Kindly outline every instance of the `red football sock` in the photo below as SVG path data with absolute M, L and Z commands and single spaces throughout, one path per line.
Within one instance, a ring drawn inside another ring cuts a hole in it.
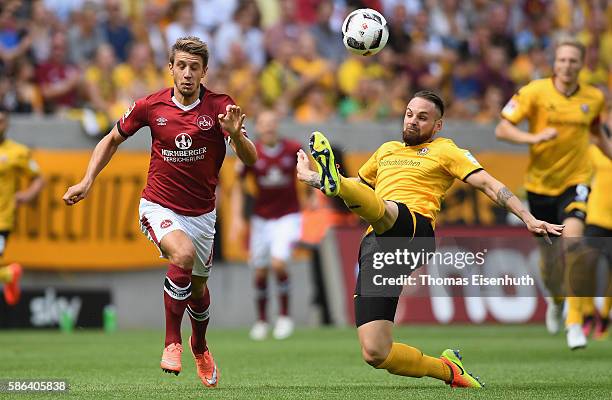
M 205 290 L 204 296 L 200 298 L 191 297 L 187 306 L 187 312 L 190 317 L 192 328 L 192 340 L 191 344 L 194 354 L 200 354 L 206 351 L 207 347 L 206 342 L 206 332 L 209 322 L 210 293 L 207 287 Z
M 256 297 L 256 304 L 258 315 L 258 319 L 261 321 L 267 321 L 267 303 L 268 299 L 267 288 L 267 276 L 263 277 L 256 277 L 255 281 Z
M 174 264 L 170 264 L 166 276 L 164 286 L 164 301 L 166 321 L 166 330 L 165 347 L 172 343 L 182 343 L 180 330 L 182 318 L 191 293 L 191 270 L 186 270 Z
M 279 298 L 279 315 L 284 316 L 288 316 L 289 306 L 289 277 L 286 271 L 281 271 L 276 274 L 278 288 Z

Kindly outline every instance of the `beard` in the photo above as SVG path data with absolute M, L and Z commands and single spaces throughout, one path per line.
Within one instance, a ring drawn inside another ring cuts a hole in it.
M 421 133 L 419 129 L 415 128 L 414 130 L 404 129 L 402 133 L 402 138 L 404 142 L 407 146 L 414 146 L 422 144 L 430 140 L 433 135 L 433 132 Z

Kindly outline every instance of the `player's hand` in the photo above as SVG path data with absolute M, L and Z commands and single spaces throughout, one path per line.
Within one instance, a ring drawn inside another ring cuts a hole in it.
M 246 115 L 241 113 L 240 107 L 236 105 L 226 105 L 226 114 L 219 114 L 218 118 L 222 129 L 228 132 L 231 135 L 229 136 L 234 138 L 240 134 L 243 124 Z
M 537 235 L 544 237 L 547 243 L 552 244 L 552 242 L 550 239 L 549 234 L 553 236 L 561 236 L 563 230 L 565 225 L 561 225 L 551 224 L 544 221 L 538 220 L 534 218 L 533 220 L 525 222 L 529 231 Z
M 83 181 L 71 187 L 70 186 L 62 198 L 66 205 L 73 205 L 86 198 L 90 189 L 90 185 Z
M 553 139 L 557 137 L 558 136 L 558 132 L 555 128 L 549 127 L 547 127 L 535 135 L 534 136 L 534 144 L 545 142 Z
M 297 161 L 296 168 L 298 181 L 299 180 L 311 186 L 316 188 L 320 188 L 320 177 L 318 173 L 310 169 L 310 161 L 308 157 L 304 151 L 301 148 L 297 153 Z

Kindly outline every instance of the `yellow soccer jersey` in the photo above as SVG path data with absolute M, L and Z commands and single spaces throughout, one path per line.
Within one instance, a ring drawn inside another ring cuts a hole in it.
M 469 151 L 457 147 L 452 140 L 445 138 L 437 138 L 431 142 L 415 146 L 406 146 L 403 142 L 395 141 L 384 143 L 359 170 L 359 177 L 369 185 L 375 189 L 376 194 L 386 200 L 392 200 L 406 204 L 409 209 L 430 219 L 434 225 L 446 191 L 452 184 L 455 178 L 464 180 L 469 174 L 483 168 Z
M 31 178 L 39 174 L 39 169 L 37 163 L 31 158 L 29 149 L 25 146 L 7 139 L 0 143 L 0 230 L 12 230 L 14 223 L 14 215 L 15 209 L 14 196 L 18 188 L 18 180 L 20 176 L 24 176 Z
M 594 177 L 591 186 L 587 208 L 587 214 L 586 223 L 599 226 L 608 229 L 612 229 L 612 197 L 610 193 L 612 189 L 612 160 L 608 159 L 596 146 L 592 145 L 590 150 L 591 158 L 594 168 Z
M 530 192 L 543 195 L 554 196 L 560 195 L 570 186 L 580 184 L 588 184 L 592 171 L 588 158 L 589 137 L 591 125 L 599 121 L 599 117 L 604 105 L 604 94 L 593 86 L 582 84 L 573 95 L 567 97 L 554 88 L 552 77 L 531 82 L 518 91 L 502 110 L 502 117 L 515 124 L 527 118 L 530 132 L 537 133 L 548 127 L 556 128 L 559 134 L 555 139 L 530 146 L 530 159 L 525 184 L 525 188 Z

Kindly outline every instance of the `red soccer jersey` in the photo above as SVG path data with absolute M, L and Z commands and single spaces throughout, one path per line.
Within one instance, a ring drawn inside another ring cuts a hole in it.
M 226 153 L 225 139 L 230 135 L 221 129 L 217 116 L 225 113 L 226 105 L 235 103 L 229 96 L 212 92 L 200 85 L 200 98 L 192 105 L 184 106 L 173 98 L 174 88 L 166 88 L 136 101 L 117 123 L 119 133 L 125 137 L 129 137 L 145 126 L 150 126 L 152 138 L 151 156 L 146 186 L 142 194 L 143 198 L 172 210 L 181 215 L 196 216 L 212 211 L 215 207 L 215 189 L 218 182 L 219 172 Z
M 300 209 L 296 187 L 296 153 L 302 147 L 298 142 L 283 139 L 273 148 L 267 147 L 257 140 L 255 144 L 258 155 L 258 160 L 252 167 L 243 166 L 241 173 L 243 179 L 247 174 L 252 173 L 255 179 L 257 192 L 254 205 L 254 214 L 266 219 L 275 219 L 291 213 L 299 212 Z

